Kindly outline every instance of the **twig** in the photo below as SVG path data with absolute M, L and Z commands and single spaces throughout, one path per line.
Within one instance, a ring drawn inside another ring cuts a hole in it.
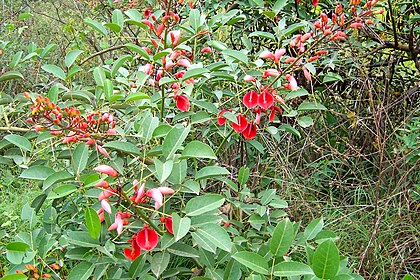
M 120 49 L 125 47 L 125 45 L 117 45 L 119 46 L 114 46 L 107 49 L 102 50 L 95 53 L 88 57 L 82 61 L 81 60 L 80 65 L 82 65 L 88 61 L 89 60 L 99 55 L 101 55 L 108 52 L 115 50 Z

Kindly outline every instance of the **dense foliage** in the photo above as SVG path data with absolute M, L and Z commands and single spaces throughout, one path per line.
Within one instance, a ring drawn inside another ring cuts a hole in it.
M 138 1 L 134 0 L 98 1 L 87 2 L 25 1 L 3 9 L 0 43 L 0 107 L 1 119 L 0 163 L 3 167 L 0 191 L 27 188 L 31 190 L 30 199 L 17 206 L 22 224 L 2 220 L 0 249 L 2 253 L 0 273 L 7 279 L 47 278 L 64 279 L 359 279 L 372 277 L 382 279 L 419 277 L 419 155 L 420 143 L 419 88 L 420 20 L 418 3 L 390 1 L 287 1 Z M 4 195 L 5 205 L 13 203 Z

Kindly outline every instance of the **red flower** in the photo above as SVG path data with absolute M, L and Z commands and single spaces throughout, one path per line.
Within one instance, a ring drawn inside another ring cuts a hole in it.
M 274 102 L 274 98 L 272 94 L 266 90 L 264 90 L 258 97 L 258 105 L 262 108 L 266 110 L 272 106 Z
M 111 167 L 107 165 L 101 165 L 97 167 L 96 166 L 95 171 L 105 174 L 106 174 L 113 177 L 117 177 L 118 176 L 118 172 L 116 171 Z
M 237 123 L 232 122 L 232 127 L 236 132 L 240 132 L 244 131 L 247 127 L 248 123 L 247 119 L 242 115 L 239 115 L 235 118 L 237 119 Z
M 153 229 L 150 229 L 148 225 L 146 224 L 145 224 L 143 229 L 138 232 L 136 238 L 137 243 L 140 248 L 144 250 L 149 251 L 153 249 L 157 246 L 158 242 L 158 236 L 157 232 Z
M 133 239 L 128 240 L 128 242 L 131 242 L 131 248 L 133 249 L 128 248 L 124 248 L 124 255 L 129 259 L 133 261 L 134 260 L 139 256 L 141 252 L 141 248 L 138 245 L 136 241 L 136 235 L 135 235 L 131 238 Z
M 228 111 L 225 109 L 224 109 L 222 110 L 218 113 L 217 122 L 219 126 L 221 126 L 225 124 L 227 120 L 224 116 L 223 118 L 223 114 Z
M 168 231 L 169 232 L 172 234 L 173 234 L 173 229 L 172 218 L 170 215 L 169 217 L 165 217 L 164 219 L 164 223 L 166 228 Z
M 185 95 L 176 95 L 178 96 L 174 96 L 174 98 L 176 101 L 176 107 L 180 110 L 184 112 L 188 111 L 190 107 L 190 102 L 187 96 Z
M 253 108 L 258 105 L 258 96 L 257 92 L 253 91 L 250 91 L 246 93 L 243 98 L 243 102 L 246 107 L 250 109 Z
M 250 140 L 256 137 L 257 132 L 256 127 L 253 123 L 249 123 L 245 130 L 242 133 L 242 134 L 246 140 L 247 139 Z
M 318 0 L 312 0 L 312 4 L 315 6 L 319 5 L 318 4 Z

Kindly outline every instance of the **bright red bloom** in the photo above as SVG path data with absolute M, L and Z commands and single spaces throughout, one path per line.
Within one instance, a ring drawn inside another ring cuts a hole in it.
M 136 238 L 137 244 L 140 248 L 144 250 L 149 251 L 153 249 L 157 246 L 158 242 L 158 236 L 157 232 L 153 229 L 149 228 L 150 227 L 146 224 L 145 224 L 143 229 L 138 232 Z
M 184 112 L 189 111 L 190 107 L 190 102 L 187 96 L 185 95 L 178 95 L 174 96 L 174 98 L 176 101 L 176 107 L 180 110 Z
M 258 105 L 258 96 L 257 92 L 253 91 L 250 91 L 246 93 L 243 98 L 243 102 L 246 107 L 250 109 L 253 108 Z
M 169 217 L 165 217 L 164 219 L 164 223 L 166 228 L 168 231 L 169 232 L 172 234 L 173 234 L 173 227 L 172 218 L 170 215 Z
M 319 5 L 318 4 L 318 0 L 312 0 L 312 4 L 315 6 Z
M 203 49 L 199 52 L 203 54 L 206 53 L 211 53 L 212 51 L 211 47 L 207 46 L 203 48 Z
M 253 123 L 249 123 L 245 130 L 242 133 L 242 134 L 246 140 L 247 139 L 250 140 L 256 137 L 257 131 L 256 127 Z
M 223 118 L 223 114 L 228 111 L 225 109 L 224 109 L 222 110 L 218 113 L 217 122 L 219 126 L 221 126 L 225 124 L 227 120 L 224 116 Z
M 240 132 L 244 131 L 247 127 L 248 123 L 247 119 L 243 115 L 239 115 L 235 118 L 237 119 L 237 123 L 233 122 L 232 123 L 232 127 L 236 132 Z
M 258 97 L 258 105 L 262 108 L 266 110 L 272 106 L 274 102 L 274 98 L 272 94 L 266 90 L 264 90 Z
M 131 238 L 133 239 L 128 240 L 128 242 L 131 242 L 131 248 L 133 249 L 128 248 L 124 248 L 124 255 L 129 259 L 133 261 L 134 260 L 141 254 L 141 249 L 138 245 L 136 241 L 136 235 L 135 235 Z

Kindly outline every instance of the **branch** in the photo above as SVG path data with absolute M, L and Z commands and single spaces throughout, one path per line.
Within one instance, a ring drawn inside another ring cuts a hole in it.
M 0 131 L 15 132 L 25 132 L 25 133 L 30 131 L 30 129 L 17 127 L 0 127 Z
M 101 51 L 99 51 L 93 54 L 82 61 L 81 60 L 80 65 L 84 64 L 85 63 L 89 60 L 99 55 L 101 55 L 108 52 L 115 50 L 120 49 L 125 47 L 125 45 L 117 45 L 119 46 L 114 46 L 107 49 L 105 49 Z

